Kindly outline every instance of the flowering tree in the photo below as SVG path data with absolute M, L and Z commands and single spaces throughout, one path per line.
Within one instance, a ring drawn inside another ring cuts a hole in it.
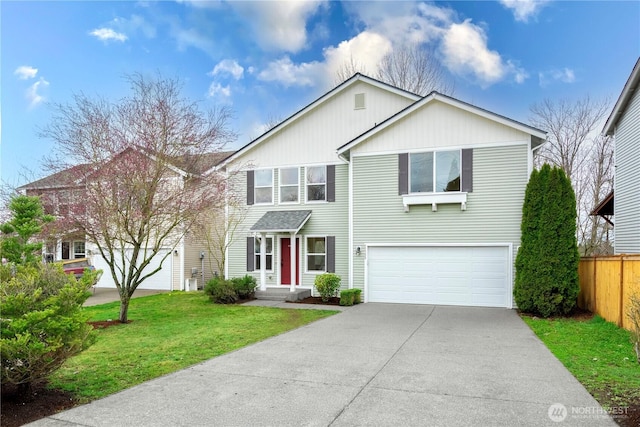
M 126 323 L 130 298 L 139 285 L 159 271 L 173 248 L 204 212 L 224 206 L 227 177 L 210 168 L 211 158 L 236 136 L 228 128 L 229 110 L 224 108 L 206 112 L 200 111 L 199 104 L 182 97 L 180 81 L 159 77 L 149 79 L 138 74 L 126 78 L 131 86 L 131 95 L 114 102 L 101 98 L 92 100 L 83 94 L 75 95 L 71 104 L 54 104 L 54 115 L 49 125 L 40 134 L 56 142 L 55 156 L 47 162 L 52 168 L 76 171 L 73 181 L 80 184 L 80 189 L 68 195 L 67 206 L 58 221 L 57 227 L 64 232 L 83 232 L 106 262 L 120 295 L 121 303 L 119 320 Z M 150 269 L 151 261 L 157 257 L 161 259 L 157 268 Z M 82 168 L 69 166 L 84 164 Z

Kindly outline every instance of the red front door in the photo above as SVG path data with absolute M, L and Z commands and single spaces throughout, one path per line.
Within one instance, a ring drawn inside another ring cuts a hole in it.
M 281 241 L 280 257 L 281 259 L 281 285 L 291 285 L 291 242 L 290 238 L 282 238 Z M 300 243 L 300 239 L 296 237 L 296 270 L 298 278 L 295 285 L 300 285 L 299 262 Z

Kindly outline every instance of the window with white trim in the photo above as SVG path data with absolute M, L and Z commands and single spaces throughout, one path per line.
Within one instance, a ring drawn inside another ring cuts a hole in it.
M 296 167 L 292 168 L 283 168 L 279 169 L 279 193 L 280 203 L 298 203 L 299 199 L 299 176 L 300 178 L 299 168 Z
M 266 271 L 273 271 L 273 237 L 266 237 Z M 260 259 L 261 261 L 260 250 L 260 239 L 256 237 L 254 243 L 255 260 L 254 261 L 255 270 L 260 270 L 261 266 Z
M 256 204 L 269 204 L 273 203 L 273 169 L 263 169 L 259 170 L 256 170 L 254 176 L 254 195 Z
M 306 197 L 307 201 L 326 201 L 327 188 L 327 170 L 326 166 L 314 166 L 306 168 Z
M 426 193 L 457 192 L 461 191 L 460 183 L 461 175 L 461 150 L 453 150 L 449 151 L 444 151 L 413 153 L 409 154 L 409 168 L 410 172 L 409 189 L 409 193 Z
M 306 237 L 307 259 L 307 271 L 312 272 L 322 272 L 326 271 L 326 237 Z

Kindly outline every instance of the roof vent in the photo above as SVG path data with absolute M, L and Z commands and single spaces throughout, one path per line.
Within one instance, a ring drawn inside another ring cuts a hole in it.
M 363 93 L 357 93 L 359 94 L 355 94 L 354 104 L 354 108 L 357 109 L 364 109 L 365 107 L 365 94 Z

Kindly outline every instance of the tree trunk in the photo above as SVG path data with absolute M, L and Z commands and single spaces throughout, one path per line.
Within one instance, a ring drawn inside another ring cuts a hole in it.
M 130 299 L 130 295 L 128 295 L 128 293 L 123 294 L 125 295 L 121 295 L 121 300 L 119 317 L 119 321 L 122 323 L 127 323 L 128 321 L 128 311 Z

